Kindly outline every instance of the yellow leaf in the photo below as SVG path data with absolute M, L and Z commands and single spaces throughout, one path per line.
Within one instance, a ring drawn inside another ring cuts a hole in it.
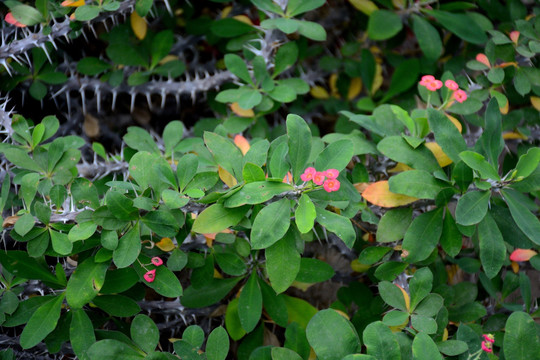
M 383 207 L 395 207 L 409 204 L 419 199 L 401 194 L 397 194 L 390 192 L 388 182 L 387 180 L 371 183 L 362 193 L 362 195 L 366 200 L 375 205 Z
M 143 18 L 136 13 L 138 12 L 133 12 L 130 16 L 130 21 L 132 29 L 134 33 L 139 40 L 143 40 L 145 38 L 147 31 L 147 24 L 144 18 Z
M 532 105 L 536 110 L 540 111 L 540 97 L 532 96 L 531 95 L 530 100 Z
M 324 100 L 324 99 L 328 99 L 330 96 L 326 89 L 320 86 L 315 86 L 311 88 L 310 92 L 311 96 L 317 99 Z
M 358 10 L 369 16 L 372 13 L 378 9 L 377 5 L 371 1 L 367 0 L 349 0 L 350 4 Z
M 336 98 L 338 98 L 340 97 L 338 88 L 337 87 L 338 74 L 335 74 L 335 73 L 331 75 L 329 79 L 329 84 L 331 92 L 331 95 Z
M 214 276 L 213 276 L 214 278 L 223 279 L 223 277 L 221 273 L 216 269 L 214 267 Z
M 389 174 L 390 173 L 395 173 L 405 171 L 413 170 L 412 168 L 405 164 L 401 163 L 397 163 L 395 167 L 392 168 L 387 170 Z
M 392 4 L 393 4 L 395 8 L 400 9 L 404 9 L 405 7 L 405 1 L 403 0 L 392 0 Z
M 225 18 L 229 15 L 232 10 L 232 6 L 228 6 L 224 8 L 221 13 L 221 18 Z
M 170 238 L 166 237 L 165 237 L 160 240 L 160 241 L 156 243 L 156 246 L 161 250 L 166 252 L 174 250 L 176 247 Z
M 312 286 L 315 284 L 313 283 L 306 283 L 295 281 L 290 285 L 305 292 L 306 291 Z
M 85 5 L 85 0 L 66 0 L 61 3 L 61 6 L 66 7 L 79 7 Z
M 358 261 L 358 259 L 356 259 L 351 262 L 351 268 L 354 272 L 363 273 L 367 271 L 371 268 L 371 265 L 369 265 L 363 264 Z
M 460 122 L 454 117 L 448 114 L 445 114 L 447 117 L 455 126 L 459 131 L 461 134 L 462 132 L 462 126 Z
M 362 89 L 362 83 L 361 78 L 356 77 L 351 79 L 350 87 L 349 87 L 347 96 L 348 100 L 351 100 L 357 97 L 360 93 Z
M 376 71 L 371 89 L 371 94 L 374 94 L 382 85 L 383 84 L 382 67 L 378 62 L 376 65 Z
M 251 26 L 253 26 L 253 24 L 249 17 L 245 15 L 237 15 L 232 18 L 236 20 L 242 22 Z
M 236 102 L 231 104 L 230 103 L 230 107 L 233 112 L 238 116 L 243 117 L 254 117 L 254 111 L 251 109 L 244 109 Z
M 400 286 L 396 284 L 395 284 L 401 291 L 403 295 L 405 302 L 407 311 L 409 312 L 410 310 L 410 299 L 408 293 Z
M 435 142 L 428 142 L 430 143 L 425 143 L 425 145 L 433 154 L 441 167 L 443 167 L 447 166 L 452 163 L 452 161 L 443 151 L 439 144 Z
M 505 105 L 506 106 L 500 107 L 499 108 L 502 115 L 506 115 L 508 113 L 509 109 L 509 102 L 507 101 Z
M 521 139 L 526 140 L 529 138 L 517 131 L 514 132 L 511 132 L 503 133 L 503 139 L 508 140 Z
M 449 335 L 448 332 L 447 328 L 445 328 L 443 332 L 443 336 L 442 341 L 444 341 L 442 342 L 447 341 Z
M 234 139 L 234 143 L 241 151 L 244 156 L 249 150 L 250 148 L 250 145 L 247 139 L 241 135 L 236 135 Z
M 517 262 L 511 261 L 511 266 L 512 270 L 516 275 L 519 271 L 519 264 Z
M 347 314 L 342 311 L 337 309 L 332 309 L 335 311 L 346 319 L 349 320 L 350 320 L 350 318 Z
M 166 55 L 160 62 L 159 60 L 159 65 L 162 65 L 166 63 L 174 60 L 178 60 L 179 59 L 178 56 L 174 55 Z
M 232 174 L 231 174 L 220 166 L 218 166 L 218 170 L 219 178 L 230 188 L 234 187 L 237 183 L 237 181 Z

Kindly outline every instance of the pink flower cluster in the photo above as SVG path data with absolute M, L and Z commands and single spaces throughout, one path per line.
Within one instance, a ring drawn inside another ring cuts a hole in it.
M 325 171 L 319 172 L 313 167 L 308 167 L 305 171 L 301 176 L 301 179 L 305 182 L 312 180 L 316 185 L 322 185 L 326 192 L 338 191 L 340 187 L 340 183 L 337 179 L 339 171 L 335 169 L 329 169 Z
M 491 334 L 483 334 L 484 341 L 481 343 L 481 347 L 483 351 L 490 353 L 493 352 L 493 344 L 495 341 L 494 336 Z
M 446 80 L 444 84 L 449 90 L 453 92 L 452 96 L 454 100 L 460 103 L 464 102 L 467 98 L 467 93 L 463 90 L 459 89 L 459 85 L 455 81 L 451 80 Z M 435 91 L 442 88 L 443 84 L 441 80 L 437 80 L 434 76 L 430 75 L 426 75 L 421 78 L 420 85 L 426 87 L 430 91 Z
M 154 281 L 155 279 L 156 268 L 151 270 L 147 271 L 143 277 L 149 283 Z M 160 266 L 163 264 L 163 260 L 161 258 L 157 257 L 153 257 L 151 260 L 151 263 L 156 266 Z

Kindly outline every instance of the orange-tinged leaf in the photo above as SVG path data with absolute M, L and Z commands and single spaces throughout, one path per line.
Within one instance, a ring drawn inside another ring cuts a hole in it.
M 218 166 L 218 170 L 219 178 L 230 188 L 234 187 L 237 183 L 237 181 L 232 174 L 231 174 L 226 170 L 220 166 Z
M 251 26 L 253 26 L 253 24 L 249 17 L 245 15 L 237 15 L 232 18 L 238 21 L 242 22 Z
M 292 175 L 289 171 L 284 177 L 282 181 L 282 182 L 286 183 L 291 184 L 293 180 Z
M 529 249 L 515 249 L 510 256 L 510 260 L 516 262 L 529 261 L 533 256 L 537 255 L 537 252 L 533 250 Z
M 250 148 L 250 145 L 247 139 L 241 135 L 236 135 L 234 139 L 234 143 L 241 151 L 244 156 L 249 150 Z
M 532 106 L 538 111 L 540 111 L 540 97 L 532 96 L 531 95 L 530 99 Z
M 311 88 L 310 92 L 311 96 L 317 99 L 321 100 L 328 99 L 330 96 L 326 89 L 320 86 L 315 86 Z
M 369 183 L 355 183 L 353 185 L 359 193 L 361 193 L 371 184 Z
M 368 0 L 349 0 L 349 1 L 353 7 L 354 7 L 358 10 L 369 16 L 369 15 L 378 9 L 377 5 L 373 2 Z
M 166 237 L 165 237 L 155 244 L 159 249 L 166 252 L 174 250 L 176 247 L 170 238 Z
M 445 114 L 448 118 L 456 127 L 458 129 L 461 134 L 462 132 L 462 126 L 460 122 L 454 117 L 448 114 Z
M 476 55 L 476 60 L 481 63 L 485 65 L 489 68 L 491 68 L 491 64 L 490 64 L 489 60 L 485 54 L 481 53 L 480 53 Z
M 403 163 L 399 163 L 399 162 L 392 168 L 387 170 L 388 173 L 396 173 L 406 171 L 413 170 L 412 168 L 407 165 Z
M 362 195 L 366 200 L 375 205 L 383 207 L 395 207 L 409 204 L 419 199 L 401 194 L 397 194 L 390 192 L 388 182 L 387 180 L 371 183 L 362 193 Z
M 348 94 L 347 96 L 348 100 L 351 100 L 357 97 L 360 93 L 362 89 L 362 83 L 361 78 L 356 77 L 351 79 L 351 82 L 348 90 Z
M 512 270 L 516 275 L 519 271 L 519 264 L 517 262 L 513 261 L 511 261 L 511 266 Z
M 504 68 L 510 66 L 514 66 L 515 68 L 519 68 L 519 67 L 518 63 L 514 62 L 504 62 L 495 66 L 496 67 Z
M 85 5 L 85 0 L 66 0 L 61 3 L 61 6 L 66 7 L 79 7 Z
M 4 228 L 14 226 L 17 221 L 20 217 L 21 216 L 13 215 L 11 216 L 10 216 L 5 219 L 4 220 L 2 226 Z
M 509 102 L 507 101 L 505 105 L 503 107 L 499 107 L 499 109 L 502 115 L 506 115 L 508 113 L 509 109 Z
M 382 70 L 382 66 L 378 63 L 376 65 L 376 70 L 375 75 L 372 86 L 371 90 L 371 94 L 373 94 L 382 86 L 383 82 Z
M 134 33 L 139 40 L 143 40 L 145 38 L 147 31 L 147 24 L 145 20 L 145 19 L 140 16 L 135 11 L 131 13 L 130 17 L 130 21 L 131 27 Z
M 443 151 L 439 144 L 435 142 L 428 142 L 430 143 L 425 143 L 425 145 L 433 154 L 441 167 L 444 167 L 449 165 L 453 162 L 452 161 Z
M 529 138 L 517 131 L 514 132 L 511 132 L 503 133 L 503 139 L 508 140 L 521 139 L 526 140 Z
M 245 109 L 241 108 L 239 104 L 236 102 L 231 104 L 230 103 L 230 107 L 233 112 L 238 116 L 243 117 L 254 117 L 254 113 L 253 109 Z
M 517 46 L 519 40 L 520 32 L 518 31 L 513 31 L 511 32 L 510 32 L 509 36 L 513 43 L 514 42 Z

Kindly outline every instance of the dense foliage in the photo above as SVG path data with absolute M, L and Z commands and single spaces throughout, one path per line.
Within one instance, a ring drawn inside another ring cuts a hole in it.
M 76 358 L 85 360 L 188 359 L 353 360 L 540 359 L 539 293 L 540 101 L 540 6 L 532 2 L 489 0 L 450 2 L 390 0 L 239 0 L 235 1 L 113 0 L 5 0 L 0 52 L 0 88 L 4 102 L 0 108 L 1 210 L 3 229 L 0 257 L 0 359 Z

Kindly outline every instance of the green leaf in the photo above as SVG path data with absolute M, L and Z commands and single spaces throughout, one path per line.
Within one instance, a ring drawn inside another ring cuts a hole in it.
M 219 37 L 226 38 L 231 38 L 239 36 L 253 31 L 254 29 L 253 27 L 245 23 L 232 18 L 225 18 L 217 21 L 213 21 L 210 27 L 211 32 L 215 35 Z
M 169 30 L 165 30 L 159 32 L 153 37 L 151 45 L 151 63 L 150 67 L 153 68 L 166 56 L 168 55 L 171 49 L 174 42 L 173 32 Z
M 31 348 L 39 343 L 56 328 L 59 319 L 64 296 L 62 293 L 55 300 L 47 302 L 37 309 L 31 317 L 21 333 L 20 340 L 20 344 L 23 349 Z
M 294 232 L 290 230 L 284 237 L 265 250 L 266 262 L 266 268 L 272 287 L 277 294 L 284 292 L 294 281 L 300 269 L 300 255 L 296 247 Z
M 75 16 L 76 20 L 81 21 L 89 21 L 95 18 L 99 15 L 100 11 L 100 7 L 95 5 L 85 5 L 78 7 L 75 11 Z
M 25 25 L 30 26 L 35 25 L 45 20 L 44 19 L 40 12 L 36 8 L 16 2 L 14 6 L 9 6 L 13 16 L 17 21 Z
M 149 152 L 145 151 L 139 151 L 130 159 L 129 164 L 129 169 L 130 175 L 134 178 L 137 183 L 142 189 L 146 189 L 151 181 L 151 177 L 153 172 L 153 168 L 148 164 L 153 164 L 155 160 L 153 156 Z
M 178 184 L 181 191 L 183 191 L 188 184 L 193 178 L 197 172 L 199 162 L 198 157 L 194 154 L 186 154 L 179 159 L 177 166 L 177 172 Z
M 540 352 L 540 339 L 534 321 L 531 316 L 523 312 L 518 311 L 511 314 L 506 323 L 505 328 L 505 334 L 503 343 L 503 347 L 505 358 L 511 359 L 532 360 L 537 359 Z
M 137 209 L 133 205 L 133 200 L 129 199 L 119 192 L 111 190 L 107 193 L 106 198 L 106 204 L 109 209 L 117 219 L 127 221 L 134 220 L 138 217 L 138 213 Z
M 405 257 L 405 261 L 412 263 L 427 259 L 438 243 L 442 232 L 443 222 L 443 208 L 438 208 L 438 209 L 427 212 L 420 215 L 414 219 L 411 225 L 405 234 L 402 246 L 409 254 Z
M 440 167 L 432 152 L 423 145 L 421 145 L 414 150 L 401 136 L 388 136 L 381 140 L 377 145 L 377 149 L 382 153 L 393 160 L 403 163 L 415 169 L 428 171 L 429 173 L 433 173 L 435 171 L 440 170 Z
M 170 211 L 164 210 L 156 210 L 148 213 L 143 217 L 141 219 L 143 223 L 159 236 L 164 237 L 174 237 L 178 231 L 179 227 L 178 220 L 174 217 Z
M 32 214 L 28 213 L 27 213 L 18 218 L 17 221 L 14 226 L 14 229 L 16 233 L 22 236 L 24 236 L 34 227 L 35 221 L 35 220 Z
M 263 300 L 261 292 L 257 279 L 257 272 L 252 272 L 252 273 L 242 290 L 239 297 L 238 310 L 241 325 L 248 333 L 254 330 L 259 322 L 262 311 L 262 302 Z
M 260 104 L 263 98 L 261 93 L 259 91 L 252 89 L 246 89 L 248 90 L 244 91 L 238 100 L 238 105 L 243 109 L 251 109 L 256 106 Z
M 415 337 L 413 341 L 412 348 L 414 358 L 420 360 L 444 360 L 440 353 L 437 346 L 430 336 L 423 332 L 419 332 Z
M 456 221 L 458 224 L 467 226 L 477 224 L 483 219 L 487 212 L 491 195 L 491 191 L 471 191 L 468 192 L 458 200 L 456 211 Z
M 354 352 L 361 344 L 357 333 L 353 325 L 340 314 L 332 309 L 325 309 L 317 313 L 310 321 L 306 329 L 307 340 L 317 355 L 318 359 L 325 360 L 340 360 L 345 356 Z
M 132 126 L 128 128 L 128 132 L 124 135 L 123 139 L 129 147 L 138 150 L 142 152 L 145 151 L 152 154 L 159 154 L 159 149 L 157 145 L 149 133 L 145 130 L 139 127 Z M 148 167 L 149 163 L 144 164 Z
M 386 212 L 380 220 L 377 228 L 376 237 L 377 242 L 394 242 L 402 239 L 412 220 L 412 207 L 393 209 Z
M 21 185 L 19 193 L 19 197 L 22 197 L 27 207 L 30 208 L 30 206 L 35 197 L 40 179 L 40 175 L 36 173 L 28 173 L 22 177 Z
M 312 0 L 308 1 L 298 0 L 289 0 L 287 7 L 287 12 L 288 16 L 293 17 L 312 10 L 319 8 L 325 4 L 325 0 Z
M 69 241 L 67 234 L 56 231 L 49 229 L 50 237 L 52 245 L 54 251 L 61 255 L 66 255 L 70 254 L 73 248 L 73 245 L 71 241 Z
M 14 165 L 20 168 L 38 172 L 44 172 L 33 159 L 29 157 L 27 153 L 23 150 L 16 148 L 10 148 L 2 150 L 7 160 Z
M 291 350 L 287 348 L 273 347 L 271 351 L 272 360 L 302 360 L 302 357 L 292 350 Z
M 483 219 L 478 225 L 478 231 L 480 254 L 480 258 L 484 271 L 489 279 L 493 278 L 498 274 L 506 259 L 506 248 L 503 237 L 497 225 L 497 224 L 488 212 Z
M 182 298 L 182 304 L 189 308 L 201 308 L 215 304 L 222 299 L 231 291 L 241 278 L 237 277 L 238 278 L 214 279 L 203 286 L 198 288 L 191 286 L 186 289 Z
M 367 349 L 367 354 L 372 356 L 379 360 L 392 360 L 401 359 L 400 349 L 394 333 L 385 325 L 380 321 L 375 321 L 368 325 L 363 332 L 363 341 Z
M 244 180 L 246 183 L 265 181 L 265 174 L 261 167 L 249 162 L 248 162 L 244 165 L 243 171 L 242 171 Z
M 223 327 L 220 326 L 216 328 L 209 334 L 206 346 L 206 353 L 207 360 L 225 360 L 228 354 L 230 345 L 230 341 L 227 332 Z
M 308 21 L 302 21 L 296 20 L 298 27 L 298 32 L 302 35 L 312 40 L 317 41 L 325 41 L 327 37 L 326 31 L 325 31 L 324 27 L 317 23 Z
M 151 283 L 145 282 L 145 285 L 155 290 L 159 294 L 165 297 L 175 298 L 182 296 L 183 290 L 182 286 L 177 276 L 170 270 L 165 266 L 158 266 L 156 270 L 155 280 Z M 148 271 L 137 264 L 133 267 L 142 281 L 143 275 Z M 143 263 L 150 263 L 150 258 L 141 254 L 139 260 Z M 187 306 L 184 302 L 182 303 Z
M 521 156 L 520 157 L 518 162 L 516 166 L 515 174 L 513 174 L 513 177 L 518 180 L 525 178 L 533 173 L 536 169 L 540 163 L 540 148 L 534 147 L 529 149 L 527 153 Z
M 244 186 L 237 192 L 225 200 L 224 205 L 228 208 L 234 208 L 248 204 L 261 204 L 271 199 L 275 196 L 294 189 L 290 184 L 272 181 L 258 181 L 249 183 Z
M 35 80 L 37 81 L 33 81 L 31 85 L 30 84 L 29 92 L 32 97 L 37 100 L 41 100 L 46 96 L 47 92 L 47 88 L 42 82 Z
M 48 268 L 43 266 L 43 264 L 36 259 L 29 256 L 27 252 L 19 251 L 4 251 L 0 251 L 0 262 L 4 268 L 14 275 L 26 279 L 36 279 L 55 284 L 63 285 L 49 270 Z
M 479 45 L 484 44 L 488 39 L 484 31 L 479 25 L 471 20 L 471 18 L 464 14 L 458 14 L 437 10 L 424 10 L 424 12 L 434 17 L 442 26 L 462 39 L 468 42 Z
M 257 215 L 253 224 L 250 238 L 253 249 L 264 249 L 270 246 L 283 237 L 289 228 L 290 224 L 290 200 L 286 199 L 281 199 L 263 208 Z
M 351 160 L 354 154 L 354 148 L 353 144 L 350 140 L 346 139 L 341 139 L 330 144 L 320 153 L 315 162 L 315 168 L 319 171 L 323 171 L 329 169 L 335 169 L 339 171 L 343 170 Z
M 433 61 L 437 60 L 441 55 L 443 51 L 442 41 L 438 32 L 429 22 L 425 20 L 421 17 L 413 14 L 412 18 L 413 22 L 413 30 L 419 45 L 424 55 L 428 60 Z
M 537 217 L 530 212 L 521 202 L 516 191 L 511 189 L 506 189 L 501 191 L 502 194 L 508 206 L 513 219 L 518 226 L 528 238 L 536 244 L 540 246 L 540 222 Z
M 431 292 L 433 280 L 433 275 L 431 271 L 427 267 L 419 269 L 415 272 L 413 278 L 409 281 L 410 303 L 410 308 L 412 312 L 422 300 Z
M 327 263 L 323 261 L 317 259 L 311 258 L 301 258 L 300 269 L 297 275 L 295 280 L 300 282 L 307 283 L 314 283 L 327 281 L 333 277 L 335 273 L 332 267 Z
M 434 132 L 436 142 L 440 145 L 442 149 L 454 163 L 458 163 L 460 160 L 459 154 L 462 152 L 467 150 L 467 146 L 460 132 L 450 120 L 442 113 L 434 109 L 428 109 L 428 119 L 430 128 Z
M 217 203 L 212 205 L 199 214 L 194 223 L 192 229 L 192 231 L 199 233 L 217 233 L 229 227 L 237 225 L 249 209 L 249 207 L 226 208 L 222 205 Z
M 239 56 L 235 54 L 226 54 L 224 58 L 225 65 L 229 71 L 245 82 L 251 84 L 252 80 L 247 67 L 243 59 Z
M 274 60 L 275 63 L 274 68 L 273 77 L 275 77 L 289 68 L 295 64 L 298 58 L 298 47 L 295 42 L 289 42 L 279 47 L 276 53 Z
M 489 162 L 496 170 L 498 167 L 498 158 L 502 151 L 505 145 L 502 136 L 502 117 L 497 99 L 492 98 L 487 106 L 485 114 L 485 123 L 484 130 L 481 137 L 479 139 L 477 144 L 487 156 Z
M 388 326 L 399 326 L 409 321 L 409 313 L 397 310 L 393 310 L 387 313 L 386 313 L 382 320 L 383 323 Z
M 113 339 L 105 339 L 95 343 L 88 349 L 87 354 L 91 360 L 142 360 L 146 357 L 143 354 L 136 350 L 131 346 L 124 342 Z
M 385 40 L 390 38 L 394 36 L 403 29 L 403 25 L 400 16 L 394 12 L 386 10 L 375 10 L 369 17 L 367 30 L 368 32 L 368 36 L 373 40 Z
M 136 344 L 144 351 L 148 353 L 152 352 L 158 344 L 159 340 L 159 332 L 158 328 L 154 322 L 151 318 L 143 314 L 138 314 L 133 320 L 131 324 L 130 331 L 131 337 Z
M 358 262 L 362 264 L 368 265 L 372 265 L 381 260 L 391 249 L 390 247 L 371 246 L 364 248 L 358 257 Z
M 262 279 L 259 279 L 259 283 L 263 299 L 263 304 L 265 310 L 273 321 L 280 326 L 287 327 L 288 321 L 288 315 L 286 305 L 282 295 L 277 295 L 276 293 L 266 281 Z
M 246 333 L 244 329 L 242 328 L 238 314 L 238 298 L 233 298 L 227 306 L 225 317 L 225 324 L 228 333 L 230 337 L 234 340 L 238 340 L 242 338 Z
M 96 342 L 94 327 L 89 317 L 83 309 L 76 309 L 72 311 L 72 317 L 69 332 L 70 330 L 70 340 L 73 350 L 79 359 L 84 360 L 90 360 L 87 354 L 87 350 Z
M 420 71 L 420 62 L 416 59 L 409 59 L 400 63 L 395 69 L 391 79 L 390 88 L 386 93 L 382 100 L 384 101 L 407 90 L 417 83 L 418 76 Z
M 243 156 L 239 149 L 229 140 L 217 134 L 209 132 L 204 132 L 204 141 L 217 163 L 223 168 L 233 175 L 239 183 L 243 180 L 242 173 L 242 166 Z
M 167 189 L 162 192 L 162 198 L 167 207 L 171 209 L 178 209 L 188 204 L 189 200 L 189 198 L 184 196 L 180 193 L 174 190 L 168 189 Z
M 115 265 L 119 268 L 124 268 L 132 264 L 137 258 L 141 250 L 140 227 L 139 222 L 138 222 L 119 239 L 118 245 L 113 252 L 113 261 Z
M 352 248 L 355 242 L 356 238 L 356 233 L 349 219 L 335 213 L 326 210 L 316 206 L 317 217 L 316 219 L 318 223 L 325 227 L 330 231 L 337 235 L 349 248 Z
M 97 295 L 104 283 L 107 269 L 109 265 L 108 263 L 96 263 L 93 258 L 89 258 L 78 265 L 68 282 L 66 289 L 66 299 L 69 305 L 73 308 L 81 308 L 92 300 Z
M 304 172 L 306 165 L 310 156 L 312 145 L 312 137 L 310 128 L 304 120 L 298 115 L 291 114 L 287 116 L 286 124 L 289 150 L 289 157 L 292 169 L 294 180 L 294 184 L 298 182 L 302 173 Z
M 182 340 L 186 341 L 187 342 L 191 345 L 196 348 L 200 348 L 204 341 L 204 337 L 205 337 L 204 331 L 200 326 L 196 325 L 189 325 L 184 331 L 182 335 Z
M 441 190 L 445 187 L 447 187 L 446 183 L 437 179 L 426 171 L 422 170 L 411 170 L 402 172 L 389 178 L 389 188 L 391 192 L 405 195 L 422 199 L 434 199 Z
M 443 229 L 440 240 L 440 243 L 444 251 L 450 256 L 455 257 L 461 251 L 462 245 L 462 236 L 450 211 L 446 210 L 446 212 L 443 224 Z
M 304 193 L 301 196 L 298 201 L 298 205 L 295 211 L 295 221 L 297 225 L 299 231 L 303 234 L 307 233 L 313 228 L 316 217 L 316 210 L 314 205 L 308 195 Z
M 386 303 L 394 308 L 401 310 L 408 313 L 410 311 L 407 307 L 405 299 L 403 294 L 399 287 L 393 284 L 388 281 L 381 281 L 378 285 L 379 292 L 381 297 Z
M 182 122 L 176 120 L 168 123 L 165 127 L 163 131 L 163 136 L 162 134 L 164 145 L 165 143 L 166 154 L 170 154 L 175 147 L 179 144 L 182 138 L 184 131 L 184 126 Z
M 459 156 L 469 167 L 478 172 L 481 178 L 485 179 L 500 180 L 500 176 L 498 174 L 496 169 L 489 163 L 485 160 L 484 156 L 472 151 L 464 151 L 459 154 Z
M 91 221 L 79 223 L 72 227 L 68 233 L 68 237 L 69 241 L 74 242 L 87 239 L 92 236 L 95 232 L 97 228 L 97 224 Z
M 467 351 L 468 350 L 468 346 L 465 342 L 458 340 L 445 340 L 447 341 L 439 342 L 437 344 L 438 350 L 442 353 L 449 356 L 455 356 L 463 353 Z
M 98 307 L 107 313 L 112 316 L 121 317 L 130 317 L 140 312 L 142 310 L 137 303 L 131 298 L 123 295 L 116 294 L 112 295 L 101 295 L 94 298 L 92 302 Z
M 411 319 L 411 326 L 416 330 L 424 334 L 436 334 L 438 327 L 436 320 L 434 318 L 421 315 L 412 314 Z

